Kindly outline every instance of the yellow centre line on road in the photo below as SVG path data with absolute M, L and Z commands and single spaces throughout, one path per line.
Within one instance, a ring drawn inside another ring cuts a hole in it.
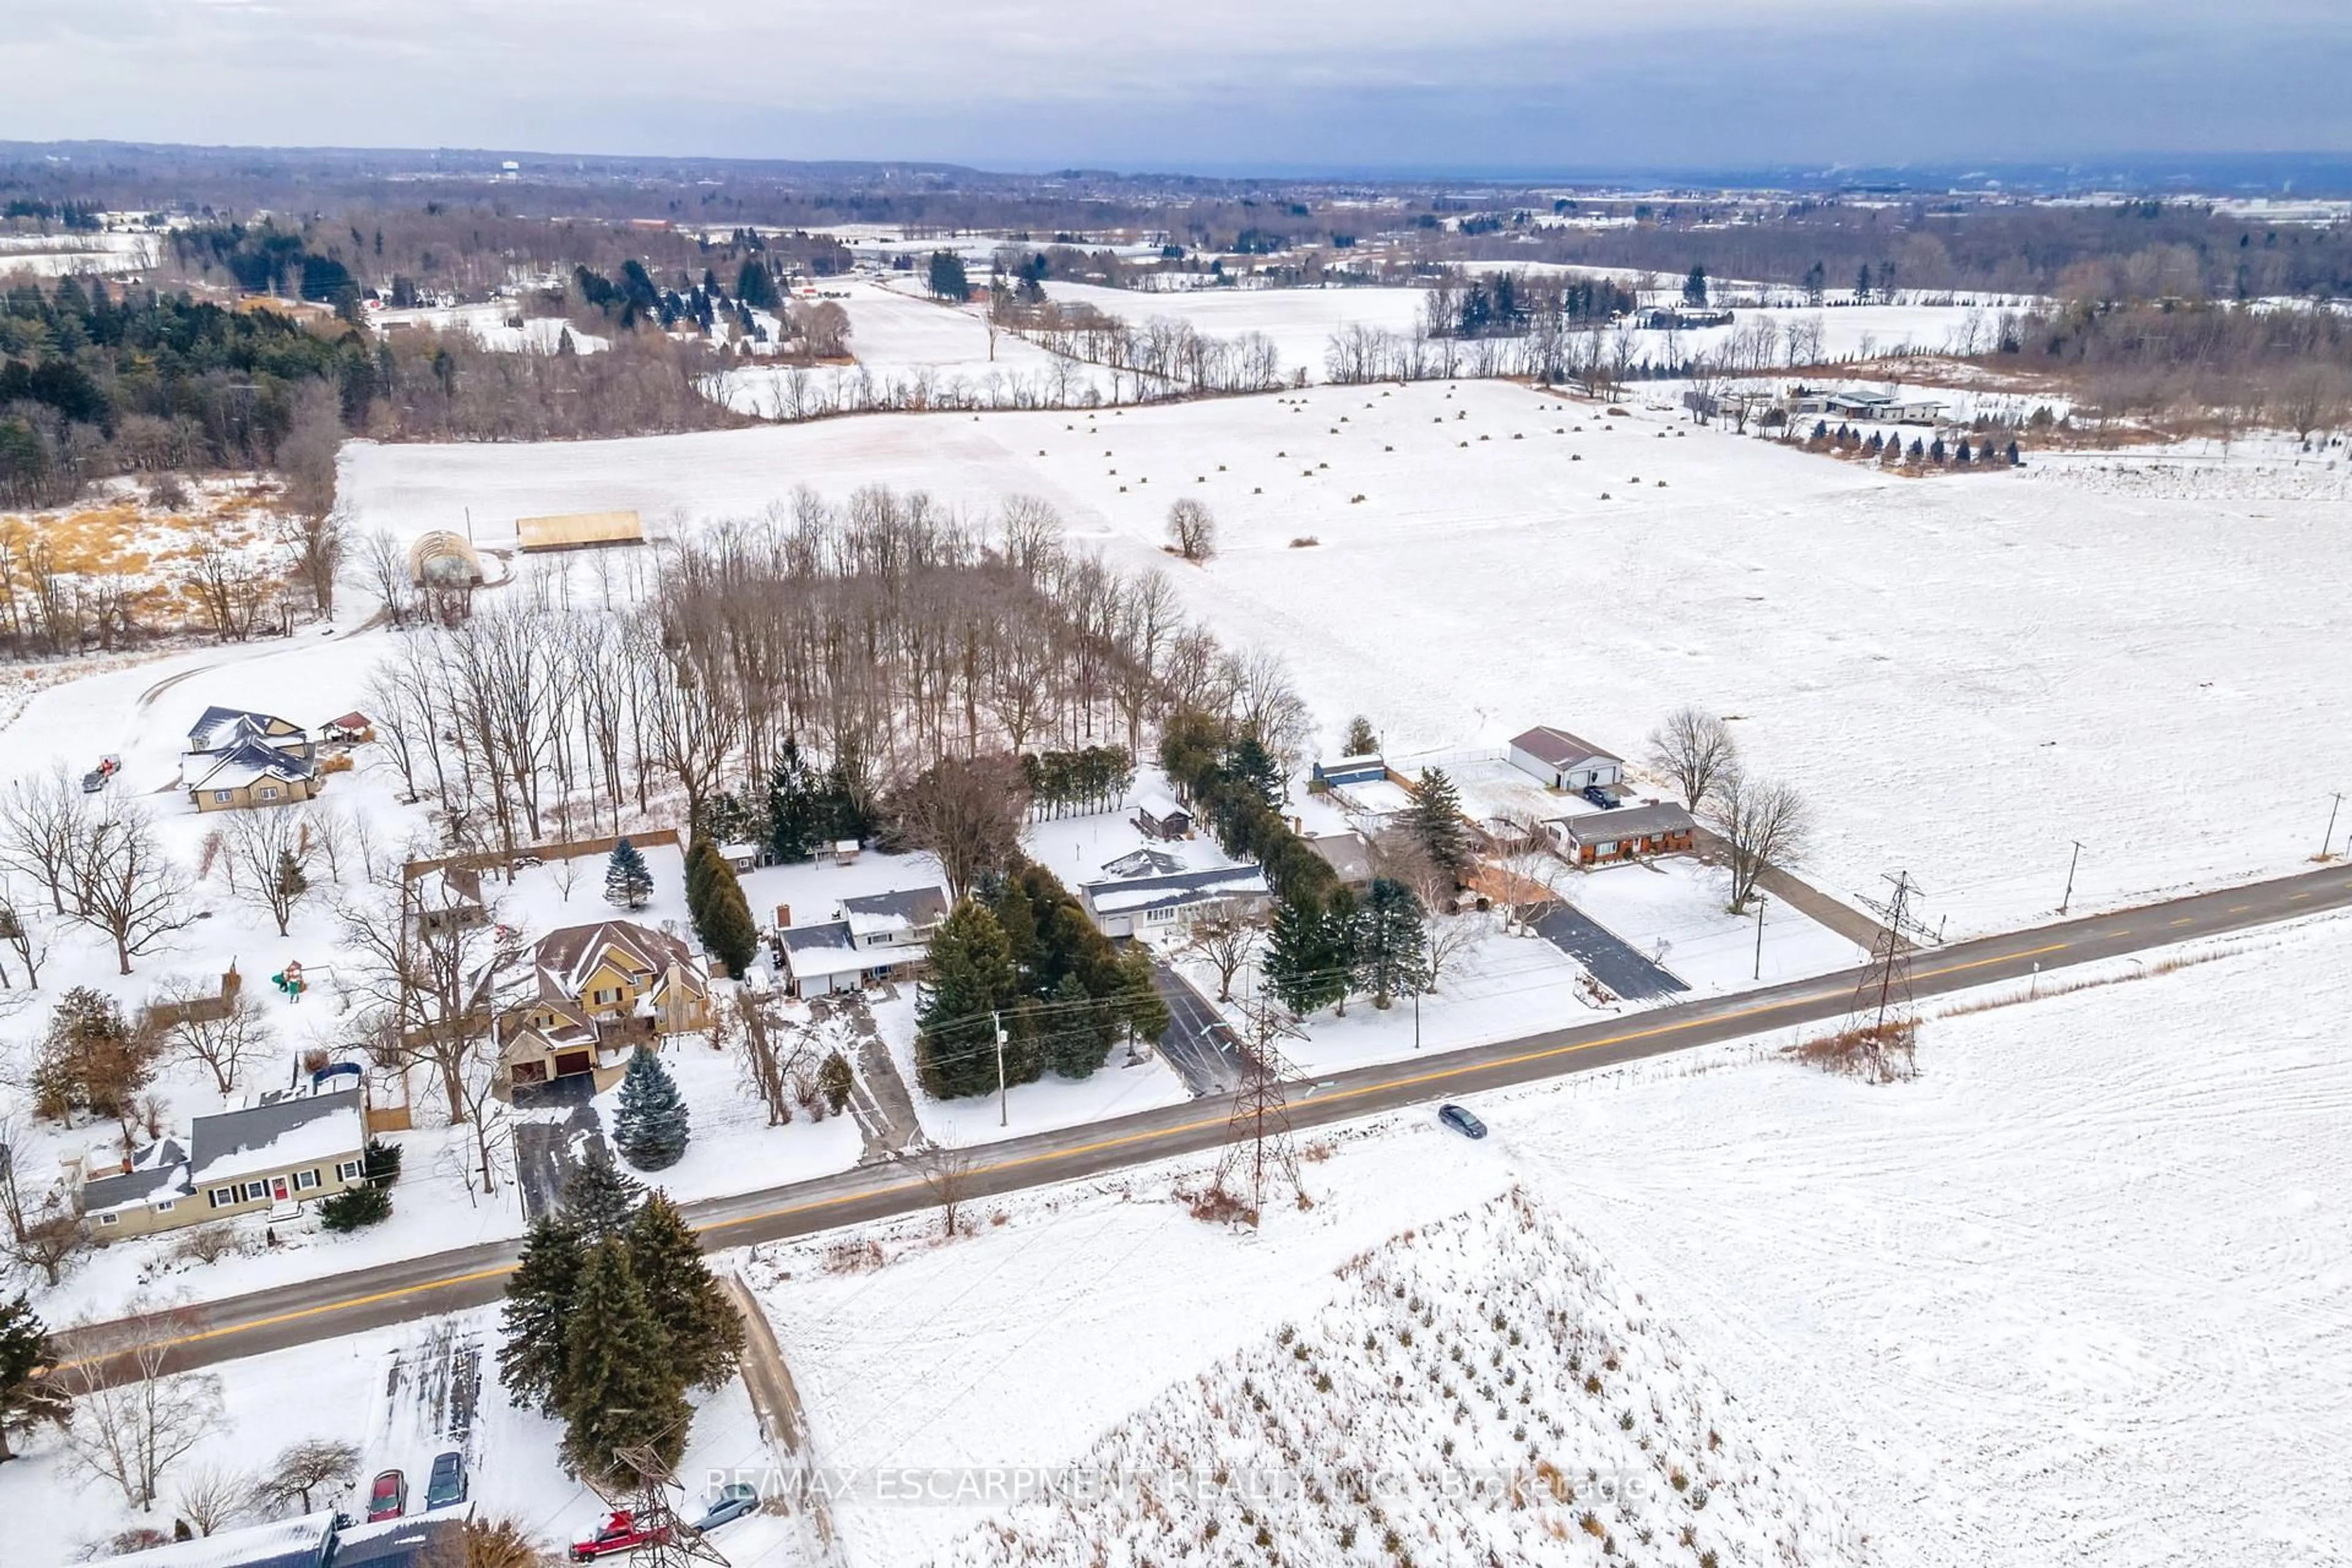
M 2194 917 L 2182 917 L 2168 922 L 2172 927 L 2179 927 L 2194 923 Z
M 1815 1005 L 1844 993 L 1823 990 L 1736 1010 L 1625 1031 L 1591 1040 L 1391 1078 L 1318 1097 L 1317 1106 L 1576 1054 Z M 417 1296 L 507 1275 L 514 1266 L 501 1265 L 146 1342 L 149 1347 L 186 1345 Z M 968 1180 L 1037 1164 L 1069 1161 L 1101 1152 L 1228 1125 L 1230 1118 L 1223 1114 L 975 1166 L 967 1173 Z M 920 1189 L 919 1179 L 849 1192 L 696 1226 L 697 1233 L 706 1235 Z M 2064 951 L 2072 942 L 2060 942 L 1914 973 L 1915 982 Z
M 2231 906 L 2227 912 L 2233 915 L 2247 912 L 2252 910 L 2252 906 L 2249 905 Z

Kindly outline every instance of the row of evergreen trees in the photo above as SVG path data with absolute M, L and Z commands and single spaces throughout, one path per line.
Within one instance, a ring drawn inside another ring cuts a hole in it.
M 1155 1040 L 1169 1026 L 1168 1009 L 1154 989 L 1149 955 L 1138 949 L 1122 955 L 1095 926 L 1076 899 L 1045 868 L 1030 864 L 1010 876 L 989 878 L 941 923 L 929 948 L 930 977 L 921 989 L 917 1050 L 919 1076 L 927 1091 L 939 1098 L 986 1094 L 998 1089 L 997 1021 L 1004 1029 L 1003 1078 L 1008 1085 L 1035 1081 L 1049 1068 L 1066 1079 L 1083 1079 L 1102 1067 L 1121 1036 Z
M 786 739 L 761 790 L 717 792 L 702 804 L 694 824 L 695 830 L 718 841 L 760 843 L 779 864 L 803 861 L 838 840 L 869 840 L 881 826 L 857 782 L 862 773 L 855 758 L 839 758 L 821 772 L 811 765 L 793 739 Z
M 1278 809 L 1285 794 L 1281 769 L 1258 738 L 1207 714 L 1186 712 L 1171 716 L 1163 729 L 1160 755 L 1161 767 L 1229 855 L 1255 858 L 1265 868 L 1269 886 L 1278 898 L 1299 902 L 1321 902 L 1339 888 L 1332 868 L 1297 836 Z
M 1034 813 L 1052 816 L 1108 809 L 1118 803 L 1133 784 L 1136 771 L 1133 757 L 1123 746 L 1090 746 L 1076 750 L 1023 753 L 1020 762 Z
M 1360 900 L 1344 887 L 1321 897 L 1277 902 L 1262 962 L 1267 988 L 1284 1006 L 1300 1016 L 1334 1005 L 1342 1016 L 1349 995 L 1369 994 L 1377 1008 L 1386 1009 L 1398 998 L 1427 991 L 1432 981 L 1425 934 L 1424 906 L 1412 889 L 1391 879 L 1378 879 Z
M 742 979 L 756 958 L 760 943 L 759 929 L 735 871 L 709 837 L 698 836 L 690 842 L 686 865 L 686 893 L 689 919 L 706 953 L 720 962 L 730 978 Z
M 742 1346 L 743 1328 L 676 1206 L 658 1192 L 648 1194 L 604 1160 L 593 1160 L 572 1174 L 557 1212 L 534 1222 L 508 1289 L 499 1359 L 501 1382 L 516 1400 L 564 1421 L 563 1457 L 567 1468 L 583 1479 L 613 1478 L 614 1448 L 643 1444 L 674 1465 L 685 1448 L 691 1415 L 688 1390 L 717 1388 L 733 1373 Z
M 1900 433 L 1889 436 L 1874 431 L 1866 441 L 1852 426 L 1843 424 L 1832 433 L 1822 419 L 1817 422 L 1811 440 L 1837 446 L 1841 449 L 1883 458 L 1889 464 L 1901 459 L 1915 463 L 2000 464 L 2016 468 L 2022 462 L 2020 447 L 2013 438 L 2009 441 L 2004 454 L 1989 437 L 1979 446 L 1973 446 L 1967 437 L 1960 437 L 1954 447 L 1948 447 L 1940 434 L 1925 445 L 1919 437 L 1912 439 L 1906 455 Z

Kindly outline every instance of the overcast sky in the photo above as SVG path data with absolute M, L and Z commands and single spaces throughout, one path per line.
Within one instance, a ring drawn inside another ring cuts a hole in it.
M 212 143 L 494 148 L 620 153 L 939 160 L 1005 168 L 1564 168 L 2060 161 L 2087 154 L 2352 150 L 2352 24 L 2345 0 L 1883 0 L 1848 6 L 1708 0 L 0 0 L 0 140 L 113 139 Z

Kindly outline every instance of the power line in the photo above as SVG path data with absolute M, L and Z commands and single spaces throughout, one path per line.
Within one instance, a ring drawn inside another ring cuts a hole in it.
M 1864 897 L 1859 901 L 1881 918 L 1882 931 L 1874 946 L 1870 963 L 1861 971 L 1854 994 L 1848 1034 L 1859 1044 L 1875 1079 L 1884 1082 L 1916 1072 L 1914 1047 L 1917 1025 L 1913 1005 L 1911 969 L 1916 939 L 1933 939 L 1911 912 L 1911 901 L 1920 891 L 1903 869 L 1885 878 L 1895 891 L 1884 900 Z

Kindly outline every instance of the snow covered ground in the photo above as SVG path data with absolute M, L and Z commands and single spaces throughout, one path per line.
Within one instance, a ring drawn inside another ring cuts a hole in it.
M 2352 1071 L 2327 1023 L 2352 1002 L 2352 920 L 2330 919 L 2201 950 L 2195 966 L 2138 979 L 2127 960 L 2103 987 L 1929 1022 L 1916 1082 L 1877 1089 L 1792 1065 L 1769 1038 L 1474 1100 L 1495 1136 L 1472 1144 L 1416 1113 L 1383 1118 L 1336 1133 L 1302 1169 L 1312 1209 L 1279 1208 L 1251 1241 L 1191 1219 L 1171 1194 L 1201 1177 L 1196 1163 L 975 1205 L 973 1235 L 942 1246 L 929 1215 L 868 1231 L 887 1259 L 879 1269 L 840 1268 L 839 1236 L 759 1249 L 751 1268 L 812 1408 L 820 1462 L 868 1477 L 839 1514 L 854 1563 L 921 1561 L 997 1512 L 982 1500 L 927 1507 L 872 1491 L 876 1467 L 943 1472 L 1067 1463 L 1218 1411 L 1186 1381 L 1240 1352 L 1207 1385 L 1226 1392 L 1276 1334 L 1358 1289 L 1329 1275 L 1387 1237 L 1475 1208 L 1517 1183 L 1570 1230 L 1538 1253 L 1603 1261 L 1619 1294 L 1680 1337 L 1687 1365 L 1721 1383 L 1758 1440 L 1836 1499 L 1879 1560 L 1893 1565 L 2159 1564 L 2235 1559 L 2295 1565 L 2344 1562 L 2346 1519 L 2310 1483 L 2313 1464 L 2352 1443 L 2340 1310 L 2352 1230 L 2336 1174 Z M 989 1533 L 952 1551 L 985 1562 Z
M 2352 558 L 2331 547 L 2345 505 L 2338 493 L 2273 494 L 2275 470 L 2236 463 L 2259 499 L 2232 500 L 2217 462 L 2196 489 L 2119 480 L 2165 457 L 2132 452 L 1953 479 L 1908 479 L 1650 414 L 1607 419 L 1594 405 L 1468 382 L 1347 389 L 1109 413 L 908 416 L 554 447 L 352 446 L 344 481 L 365 522 L 412 533 L 474 509 L 478 518 L 627 505 L 692 518 L 752 514 L 803 482 L 835 496 L 883 479 L 980 510 L 1015 491 L 1045 497 L 1118 566 L 1160 564 L 1164 512 L 1180 493 L 1201 496 L 1219 515 L 1223 553 L 1204 569 L 1168 567 L 1192 610 L 1230 640 L 1282 653 L 1335 743 L 1347 714 L 1369 713 L 1391 752 L 1496 744 L 1533 722 L 1558 723 L 1630 756 L 1664 712 L 1688 700 L 1731 716 L 1754 766 L 1801 784 L 1820 824 L 1808 869 L 1829 891 L 1850 896 L 1906 865 L 1955 934 L 2042 918 L 2057 906 L 2070 838 L 2085 843 L 2074 905 L 2095 909 L 2298 865 L 2317 847 L 2329 793 L 2352 775 L 2352 740 L 2331 721 Z

